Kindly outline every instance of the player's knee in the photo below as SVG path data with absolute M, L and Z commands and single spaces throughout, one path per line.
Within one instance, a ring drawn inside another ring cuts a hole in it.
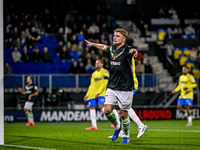
M 178 104 L 177 109 L 181 110 L 183 108 L 181 107 L 183 106 L 179 105 Z
M 105 108 L 104 111 L 105 115 L 110 115 L 112 112 L 112 110 L 108 109 Z

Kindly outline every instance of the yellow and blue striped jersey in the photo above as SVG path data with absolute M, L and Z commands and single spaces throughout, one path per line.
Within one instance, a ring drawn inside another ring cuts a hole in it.
M 135 60 L 136 59 L 132 58 L 132 67 L 133 75 L 134 85 L 135 89 L 138 89 L 138 82 L 137 77 L 135 71 Z
M 93 72 L 91 79 L 91 82 L 87 92 L 86 95 L 87 96 L 87 100 L 95 98 L 95 97 L 97 93 L 101 94 L 98 96 L 105 96 L 106 91 L 108 82 L 109 74 L 108 70 L 103 68 L 99 71 L 95 70 L 97 71 Z
M 179 97 L 179 98 L 186 99 L 193 99 L 193 88 L 196 88 L 197 85 L 195 80 L 193 76 L 192 75 L 188 73 L 189 74 L 183 75 L 182 74 L 179 78 L 179 83 L 177 87 L 175 88 L 175 92 L 181 91 L 181 93 Z M 189 89 L 185 90 L 183 89 L 187 87 L 187 88 Z

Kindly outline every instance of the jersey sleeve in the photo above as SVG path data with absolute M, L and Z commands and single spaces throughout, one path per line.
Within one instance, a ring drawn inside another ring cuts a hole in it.
M 175 88 L 175 92 L 177 92 L 181 90 L 181 86 L 180 85 L 181 79 L 180 78 L 182 77 L 179 77 L 179 82 L 177 87 Z
M 135 89 L 138 89 L 138 82 L 137 77 L 135 71 L 135 60 L 132 56 L 132 70 L 133 74 L 134 86 Z
M 188 86 L 188 90 L 190 90 L 196 88 L 197 86 L 196 82 L 193 76 L 191 74 L 189 78 L 190 79 L 190 83 L 192 83 Z
M 38 88 L 35 84 L 34 88 L 34 92 L 37 92 Z

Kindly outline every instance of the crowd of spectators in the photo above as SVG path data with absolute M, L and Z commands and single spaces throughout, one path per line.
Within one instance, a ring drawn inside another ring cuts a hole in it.
M 45 12 L 43 14 L 34 12 L 35 13 L 13 12 L 5 12 L 4 25 L 4 49 L 8 51 L 8 50 L 12 49 L 11 55 L 14 63 L 20 63 L 35 62 L 44 62 L 42 63 L 50 62 L 54 63 L 53 56 L 54 54 L 60 58 L 61 62 L 65 62 L 66 59 L 72 62 L 72 68 L 77 63 L 78 67 L 88 69 L 94 69 L 96 59 L 103 59 L 106 64 L 105 68 L 109 69 L 108 60 L 108 54 L 93 48 L 88 49 L 85 44 L 84 39 L 87 39 L 98 43 L 111 44 L 113 31 L 117 26 L 116 22 L 114 18 L 109 11 L 109 6 L 101 10 L 98 5 L 95 14 L 93 10 L 93 12 L 79 12 L 72 4 L 65 15 L 61 14 L 62 18 L 55 12 L 52 15 L 53 8 L 50 9 L 46 4 L 44 7 Z M 53 53 L 51 52 L 52 50 L 43 42 L 42 37 L 44 36 L 52 36 L 56 37 L 57 42 L 54 46 Z M 39 43 L 43 44 L 43 48 L 39 47 L 34 43 Z M 76 61 L 72 56 L 77 55 Z M 73 72 L 74 68 L 69 71 Z M 109 12 L 106 15 L 105 11 Z M 85 72 L 84 70 L 79 72 Z M 60 8 L 64 9 L 63 6 Z

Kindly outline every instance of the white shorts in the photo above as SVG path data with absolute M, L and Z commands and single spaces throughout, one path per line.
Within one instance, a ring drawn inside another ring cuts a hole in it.
M 26 101 L 24 106 L 24 110 L 25 109 L 32 111 L 32 107 L 34 103 L 32 102 L 30 102 Z
M 133 91 L 124 91 L 112 90 L 108 88 L 106 92 L 105 99 L 105 104 L 117 105 L 123 110 L 127 111 L 131 108 L 132 104 L 133 96 Z

